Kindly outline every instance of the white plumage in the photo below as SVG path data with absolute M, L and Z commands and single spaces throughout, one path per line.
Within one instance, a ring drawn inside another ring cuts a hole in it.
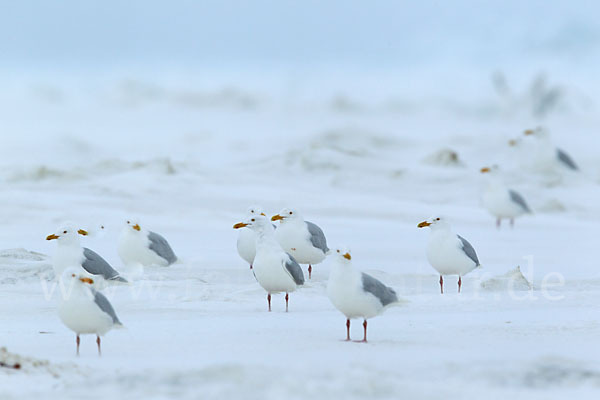
M 58 308 L 58 313 L 61 320 L 68 328 L 76 333 L 77 354 L 79 354 L 80 335 L 85 334 L 95 334 L 97 338 L 98 352 L 101 353 L 100 337 L 113 328 L 122 325 L 109 301 L 99 292 L 92 287 L 93 279 L 89 278 L 86 274 L 81 274 L 77 268 L 68 268 L 62 273 L 61 282 L 65 290 Z
M 299 264 L 308 264 L 309 279 L 311 278 L 312 270 L 312 265 L 320 263 L 324 260 L 329 251 L 323 231 L 315 224 L 304 220 L 302 216 L 295 210 L 286 208 L 276 215 L 272 217 L 273 222 L 279 220 L 280 224 L 276 231 L 276 238 L 282 248 L 296 259 Z
M 509 141 L 509 143 L 517 152 L 520 165 L 535 172 L 546 173 L 560 173 L 566 171 L 577 172 L 579 168 L 572 158 L 563 150 L 555 146 L 547 129 L 538 126 L 538 128 L 526 130 L 523 137 Z
M 265 216 L 259 214 L 249 217 L 243 222 L 234 225 L 234 229 L 247 227 L 255 232 L 257 237 L 256 244 L 256 254 L 253 265 L 253 270 L 257 281 L 267 292 L 269 311 L 271 311 L 271 294 L 285 292 L 286 294 L 286 312 L 288 308 L 289 293 L 295 291 L 298 286 L 304 284 L 304 277 L 301 269 L 297 262 L 281 248 L 275 237 L 274 229 L 272 225 Z
M 81 246 L 79 239 L 79 235 L 87 236 L 86 230 L 78 229 L 71 223 L 67 222 L 60 227 L 55 233 L 47 236 L 46 240 L 56 240 L 57 244 L 53 259 L 53 267 L 57 280 L 61 277 L 66 268 L 78 266 L 80 274 L 86 274 L 95 280 L 95 287 L 99 288 L 103 288 L 107 282 L 114 283 L 128 283 L 114 268 L 99 255 L 91 250 Z
M 488 179 L 482 194 L 482 200 L 484 207 L 497 219 L 497 227 L 500 227 L 502 219 L 510 219 L 511 225 L 514 223 L 514 219 L 525 214 L 532 213 L 524 198 L 520 194 L 513 190 L 506 187 L 498 175 L 500 171 L 495 167 L 484 167 L 480 171 L 486 175 Z
M 460 293 L 462 282 L 462 277 L 480 265 L 477 255 L 472 245 L 465 239 L 453 232 L 448 222 L 443 217 L 433 217 L 418 224 L 418 228 L 430 227 L 431 232 L 426 252 L 428 261 L 432 266 L 440 275 L 440 285 L 441 293 L 443 293 L 443 276 L 450 275 L 458 275 L 458 290 Z
M 240 257 L 246 261 L 250 265 L 250 269 L 254 268 L 252 267 L 256 253 L 256 235 L 253 230 L 249 229 L 241 229 L 239 232 L 237 242 L 237 250 Z M 247 216 L 253 216 L 260 215 L 265 216 L 265 215 L 261 207 L 257 206 L 254 206 L 249 208 L 247 212 Z
M 130 266 L 139 264 L 143 266 L 158 266 L 165 267 L 174 263 L 177 259 L 173 251 L 167 241 L 161 236 L 142 227 L 137 220 L 127 220 L 120 234 L 118 248 L 118 254 L 125 265 Z
M 334 253 L 334 259 L 327 286 L 327 294 L 331 302 L 340 312 L 346 316 L 347 340 L 350 340 L 350 319 L 363 318 L 364 336 L 363 342 L 367 340 L 367 320 L 382 313 L 386 307 L 398 301 L 395 291 L 374 278 L 359 271 L 352 265 L 350 251 L 343 249 L 337 249 Z

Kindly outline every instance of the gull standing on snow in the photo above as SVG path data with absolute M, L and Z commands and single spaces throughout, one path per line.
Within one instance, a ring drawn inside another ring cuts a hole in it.
M 239 231 L 237 243 L 237 249 L 238 253 L 242 259 L 249 263 L 251 270 L 253 267 L 253 263 L 256 253 L 256 235 L 253 230 L 249 229 L 243 229 Z M 253 206 L 248 209 L 247 214 L 248 216 L 252 216 L 259 215 L 266 216 L 263 211 L 261 207 Z
M 467 240 L 453 232 L 448 222 L 442 217 L 433 217 L 418 224 L 418 228 L 430 227 L 431 232 L 427 248 L 427 257 L 429 262 L 432 266 L 440 275 L 440 290 L 443 295 L 443 275 L 458 275 L 458 291 L 460 294 L 462 282 L 462 277 L 480 265 L 477 255 L 473 247 Z
M 539 126 L 538 128 L 525 130 L 523 135 L 532 137 L 537 140 L 538 152 L 543 155 L 547 154 L 551 154 L 554 161 L 557 162 L 564 167 L 570 170 L 576 171 L 580 170 L 571 157 L 563 150 L 554 146 L 550 138 L 549 132 L 545 129 Z
M 98 349 L 98 354 L 101 355 L 101 337 L 114 327 L 122 327 L 122 325 L 109 301 L 104 295 L 93 288 L 94 280 L 82 274 L 75 268 L 66 268 L 62 275 L 61 280 L 66 289 L 58 309 L 59 316 L 62 322 L 70 329 L 76 333 L 77 356 L 79 355 L 80 339 L 80 335 L 85 334 L 94 334 L 97 336 L 96 341 Z
M 304 220 L 300 214 L 295 210 L 285 208 L 278 214 L 272 217 L 272 221 L 280 220 L 280 225 L 276 231 L 276 236 L 279 243 L 284 250 L 290 254 L 301 264 L 308 264 L 309 279 L 311 279 L 312 269 L 312 265 L 322 262 L 325 258 L 329 251 L 324 233 L 316 224 Z
M 380 314 L 389 306 L 398 302 L 396 292 L 371 276 L 361 272 L 352 266 L 350 252 L 345 249 L 337 249 L 335 253 L 335 260 L 330 273 L 327 288 L 327 293 L 330 300 L 335 307 L 346 316 L 347 341 L 350 341 L 350 320 L 356 318 L 363 318 L 364 337 L 362 341 L 367 343 L 367 320 Z
M 256 254 L 253 265 L 253 271 L 257 281 L 267 292 L 268 311 L 271 312 L 271 294 L 285 292 L 286 308 L 286 313 L 288 309 L 289 293 L 297 289 L 297 287 L 304 284 L 304 278 L 302 270 L 300 266 L 295 259 L 284 251 L 276 240 L 274 228 L 265 216 L 259 214 L 247 218 L 246 221 L 235 224 L 234 229 L 246 227 L 253 230 L 256 234 L 257 238 L 256 243 Z
M 99 255 L 93 251 L 80 245 L 78 234 L 85 236 L 89 233 L 82 229 L 77 230 L 72 223 L 66 223 L 55 233 L 47 236 L 46 240 L 57 240 L 57 247 L 54 255 L 53 264 L 54 271 L 58 280 L 61 276 L 66 268 L 74 266 L 79 266 L 89 274 L 95 278 L 99 278 L 100 281 L 106 281 L 123 283 L 127 283 L 127 280 L 121 277 L 119 273 L 107 262 Z
M 554 145 L 547 130 L 541 127 L 537 127 L 539 128 L 524 130 L 524 137 L 533 139 L 528 143 L 520 138 L 509 141 L 509 145 L 521 151 L 520 157 L 522 160 L 522 164 L 529 166 L 536 170 L 541 172 L 556 171 L 561 168 L 575 172 L 579 171 L 579 168 L 572 158 L 563 150 Z
M 500 179 L 497 167 L 483 167 L 480 172 L 488 176 L 488 182 L 482 197 L 483 204 L 488 211 L 496 217 L 496 222 L 497 228 L 500 228 L 502 218 L 510 218 L 511 228 L 514 224 L 514 219 L 522 215 L 532 213 L 524 198 L 517 192 L 506 187 Z
M 125 265 L 130 265 L 138 263 L 144 266 L 156 265 L 166 267 L 176 262 L 177 258 L 167 240 L 162 236 L 154 232 L 142 228 L 137 221 L 127 220 L 123 228 L 119 239 L 118 254 Z

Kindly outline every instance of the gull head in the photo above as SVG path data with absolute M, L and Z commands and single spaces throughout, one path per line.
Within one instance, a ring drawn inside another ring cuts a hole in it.
M 495 175 L 500 169 L 497 165 L 494 165 L 490 166 L 485 166 L 480 169 L 480 173 L 490 175 Z
M 287 220 L 294 220 L 301 219 L 301 217 L 297 210 L 290 208 L 285 208 L 278 212 L 280 213 L 275 215 L 270 219 L 273 221 L 281 221 L 282 223 Z
M 58 228 L 56 232 L 47 236 L 45 240 L 57 240 L 57 242 L 62 244 L 73 243 L 78 243 L 78 235 L 87 236 L 88 232 L 82 229 L 77 229 L 73 223 L 67 222 Z
M 336 248 L 333 253 L 335 256 L 336 261 L 346 264 L 349 264 L 351 260 L 351 253 L 349 249 L 345 247 L 339 247 L 341 248 Z
M 238 229 L 246 227 L 253 230 L 257 231 L 264 230 L 266 227 L 271 226 L 266 216 L 260 214 L 256 215 L 250 215 L 242 222 L 236 223 L 233 227 L 234 229 Z
M 263 210 L 262 207 L 255 205 L 252 206 L 247 209 L 247 214 L 250 215 L 259 215 L 266 216 L 266 215 Z
M 542 127 L 538 127 L 534 129 L 528 129 L 523 132 L 524 135 L 527 136 L 538 138 L 545 138 L 549 136 L 548 130 Z
M 68 283 L 80 285 L 94 285 L 94 280 L 87 275 L 82 273 L 80 269 L 74 267 L 70 267 L 65 269 L 61 277 L 61 278 L 64 283 Z
M 440 216 L 434 216 L 418 224 L 417 227 L 420 228 L 430 227 L 432 229 L 443 228 L 447 228 L 450 226 L 449 225 L 445 218 Z
M 141 232 L 142 230 L 138 220 L 136 219 L 127 219 L 125 224 L 126 228 L 130 228 L 127 230 L 130 230 L 136 232 Z

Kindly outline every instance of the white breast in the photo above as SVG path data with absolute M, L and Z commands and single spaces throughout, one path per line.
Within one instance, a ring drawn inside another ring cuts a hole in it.
M 67 299 L 63 299 L 59 306 L 58 311 L 61 321 L 70 329 L 78 334 L 92 334 L 103 335 L 111 329 L 113 325 L 112 318 L 98 307 L 93 300 L 91 293 L 89 295 L 80 291 L 78 288 L 73 288 L 71 294 Z
M 269 293 L 288 292 L 293 292 L 297 287 L 293 279 L 282 263 L 282 257 L 285 253 L 263 250 L 261 250 L 259 246 L 254 261 L 253 268 L 255 276 L 259 284 Z
M 431 265 L 435 269 L 442 275 L 458 275 L 462 276 L 473 270 L 477 264 L 467 256 L 462 248 L 462 243 L 458 237 L 452 231 L 440 231 L 438 232 L 432 231 L 427 248 L 427 258 Z
M 53 261 L 53 268 L 57 279 L 62 276 L 65 269 L 69 267 L 81 267 L 82 263 L 84 260 L 83 251 L 83 247 L 75 245 L 71 246 L 67 245 L 57 245 L 56 250 L 54 254 Z
M 254 260 L 256 253 L 256 234 L 252 230 L 248 229 L 241 229 L 238 236 L 237 245 L 237 251 L 241 258 L 245 260 L 248 264 L 252 264 Z
M 374 296 L 362 290 L 362 274 L 348 266 L 340 265 L 335 264 L 332 268 L 328 282 L 327 291 L 328 296 L 333 305 L 349 319 L 356 318 L 362 318 L 367 319 L 378 315 L 383 311 L 383 307 L 380 301 Z

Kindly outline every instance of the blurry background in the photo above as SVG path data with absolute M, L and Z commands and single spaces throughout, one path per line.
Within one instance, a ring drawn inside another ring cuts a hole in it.
M 14 163 L 27 156 L 61 165 L 83 153 L 86 162 L 127 155 L 131 160 L 150 157 L 191 158 L 203 149 L 212 164 L 223 162 L 231 147 L 267 146 L 275 140 L 299 141 L 329 129 L 359 128 L 402 137 L 465 133 L 480 135 L 516 135 L 525 128 L 542 123 L 550 126 L 557 135 L 565 129 L 576 147 L 589 125 L 597 122 L 598 85 L 597 70 L 600 46 L 599 7 L 595 1 L 502 1 L 482 3 L 478 1 L 285 1 L 120 1 L 84 2 L 69 0 L 58 2 L 30 1 L 2 1 L 0 16 L 0 106 L 1 164 Z
M 199 387 L 208 398 L 346 398 L 440 398 L 501 398 L 522 399 L 578 396 L 596 399 L 600 380 L 598 347 L 588 346 L 599 338 L 600 269 L 590 250 L 598 246 L 600 164 L 598 160 L 600 24 L 600 2 L 591 0 L 413 1 L 281 0 L 221 1 L 26 1 L 0 0 L 0 343 L 16 353 L 50 361 L 53 373 L 0 375 L 0 398 L 63 398 L 61 388 L 78 399 L 94 394 L 101 397 L 196 398 Z M 290 314 L 266 313 L 264 293 L 235 249 L 237 233 L 232 227 L 252 204 L 262 205 L 269 215 L 291 206 L 324 229 L 330 247 L 350 247 L 354 264 L 393 287 L 410 302 L 371 323 L 373 346 L 352 346 L 341 342 L 344 320 L 324 296 L 331 258 L 315 267 L 311 284 L 292 295 Z M 111 333 L 105 342 L 106 356 L 96 362 L 91 337 L 81 359 L 73 361 L 73 338 L 56 317 L 55 304 L 40 291 L 40 278 L 51 276 L 54 244 L 43 239 L 67 219 L 90 229 L 102 223 L 107 233 L 82 240 L 119 270 L 124 267 L 115 249 L 124 221 L 133 217 L 168 239 L 182 263 L 167 269 L 148 268 L 143 280 L 131 287 L 140 297 L 118 287 L 110 298 L 129 331 Z M 484 267 L 465 276 L 462 295 L 455 295 L 455 279 L 448 279 L 448 294 L 439 296 L 438 278 L 424 254 L 429 234 L 416 225 L 433 214 L 447 216 L 457 231 L 472 243 Z M 479 201 L 483 184 L 480 167 L 499 164 L 507 185 L 522 194 L 535 213 L 499 230 Z M 568 153 L 581 168 L 577 173 L 558 165 L 546 174 L 526 169 L 509 140 L 540 124 L 548 127 L 555 145 Z M 536 290 L 515 301 L 504 285 L 518 266 Z M 547 277 L 565 277 L 564 284 L 549 289 L 560 301 L 546 299 L 539 290 Z

